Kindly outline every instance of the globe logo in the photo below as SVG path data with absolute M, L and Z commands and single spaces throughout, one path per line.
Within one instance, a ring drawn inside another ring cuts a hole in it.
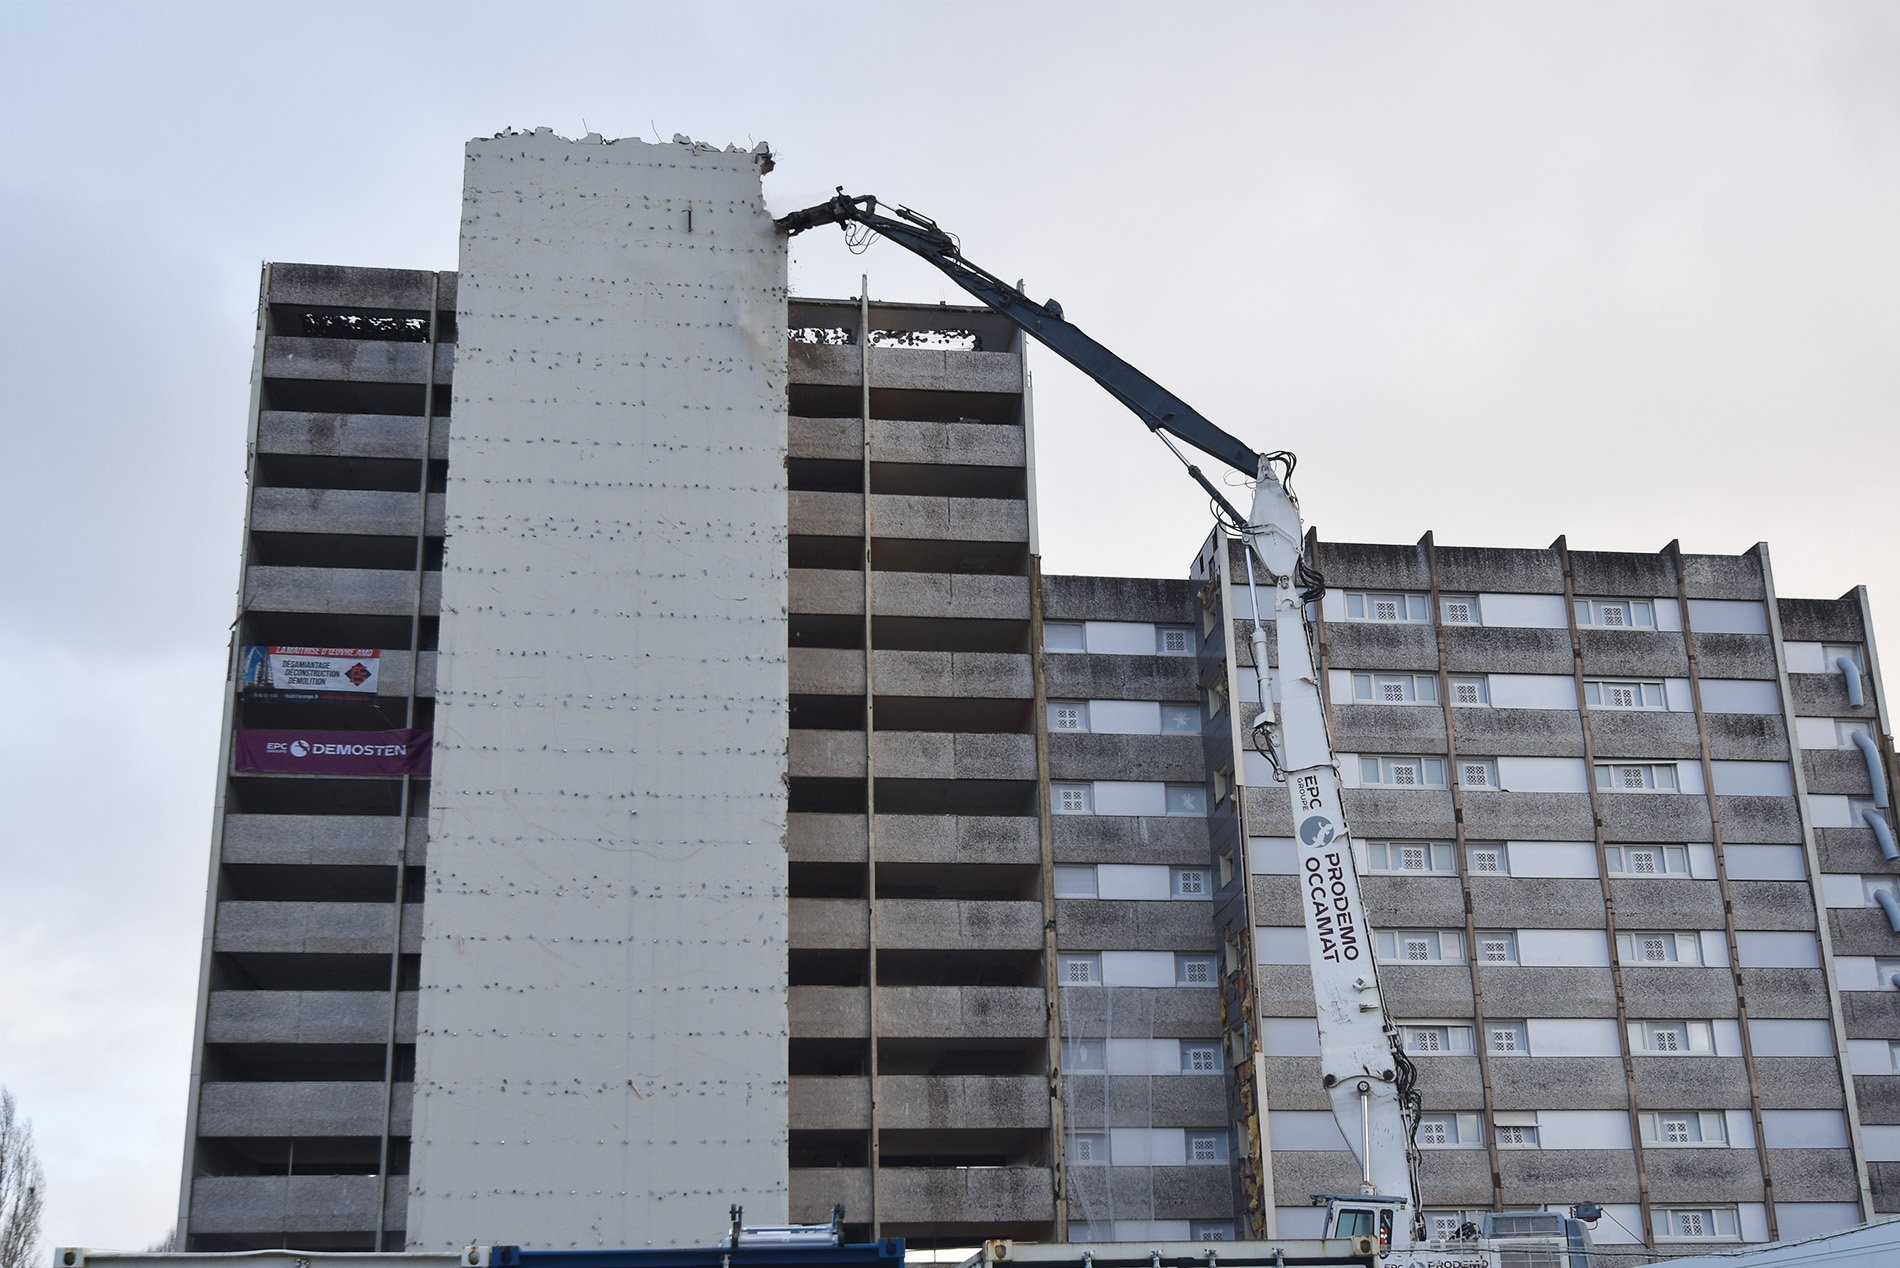
M 1326 816 L 1313 815 L 1301 822 L 1299 829 L 1299 837 L 1303 844 L 1310 846 L 1323 846 L 1329 844 L 1336 836 L 1336 827 Z
M 309 751 L 309 746 L 306 741 L 299 739 L 291 742 L 289 749 L 292 756 L 300 758 L 306 756 Z

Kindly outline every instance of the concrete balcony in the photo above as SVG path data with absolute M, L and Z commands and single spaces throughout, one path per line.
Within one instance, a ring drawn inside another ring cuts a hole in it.
M 409 616 L 415 604 L 415 580 L 412 571 L 400 569 L 372 569 L 324 568 L 252 565 L 247 571 L 242 605 L 248 610 L 316 613 Z M 431 571 L 424 574 L 422 590 L 422 614 L 435 615 L 440 612 L 441 592 L 440 572 Z
M 870 349 L 870 378 L 874 389 L 996 393 L 1020 392 L 1024 384 L 1021 359 L 1016 353 L 968 351 L 926 348 L 874 347 Z M 788 347 L 788 377 L 791 384 L 801 386 L 858 386 L 862 381 L 861 349 L 855 346 L 814 344 L 794 341 Z
M 351 383 L 425 383 L 428 378 L 430 355 L 429 344 L 386 340 L 335 338 L 309 338 L 274 335 L 267 341 L 264 372 L 268 378 L 337 381 Z M 435 382 L 440 386 L 451 381 L 454 356 L 453 344 L 439 344 L 435 350 Z
M 452 272 L 437 274 L 430 271 L 297 263 L 273 263 L 270 267 L 269 301 L 274 305 L 426 311 L 439 286 L 438 305 L 449 314 L 455 310 L 457 275 Z
M 1044 992 L 1038 987 L 878 987 L 880 1035 L 887 1038 L 955 1038 L 979 1035 L 989 1038 L 1043 1038 L 1047 1033 Z M 789 1007 L 792 1033 L 799 1038 L 864 1038 L 868 1032 L 868 1002 L 865 987 L 804 986 L 789 989 Z
M 1029 655 L 1015 653 L 877 650 L 871 657 L 879 696 L 1027 699 L 1033 697 L 1033 674 Z M 864 654 L 861 650 L 795 647 L 790 650 L 789 671 L 792 694 L 860 695 L 865 691 Z
M 387 991 L 224 991 L 211 993 L 206 1028 L 206 1040 L 211 1043 L 326 1044 L 362 1043 L 381 1044 L 387 1040 L 390 1008 Z M 416 997 L 414 991 L 399 994 L 396 1018 L 397 1042 L 414 1043 Z
M 816 1168 L 792 1168 L 789 1173 L 789 1220 L 802 1223 L 829 1223 L 834 1203 L 842 1203 L 849 1212 L 869 1212 L 871 1204 L 871 1173 L 867 1168 L 820 1167 Z
M 871 504 L 872 533 L 876 538 L 969 541 L 1023 542 L 1028 538 L 1027 504 L 1024 500 L 881 494 L 873 494 Z M 789 531 L 795 535 L 861 537 L 864 527 L 863 496 L 852 493 L 792 491 L 789 495 Z
M 872 458 L 875 463 L 1023 467 L 1027 459 L 1023 429 L 997 425 L 872 419 Z M 860 418 L 793 418 L 789 419 L 789 453 L 790 457 L 856 461 L 862 460 L 862 426 Z
M 222 853 L 223 862 L 235 864 L 393 866 L 398 849 L 402 847 L 400 821 L 394 816 L 343 815 L 267 815 L 231 814 L 225 820 Z M 411 821 L 404 862 L 419 866 L 426 857 L 427 818 L 415 817 Z
M 965 1168 L 884 1168 L 879 1181 L 879 1220 L 891 1223 L 1008 1223 L 1042 1222 L 1054 1219 L 1052 1172 L 1042 1167 L 973 1167 Z
M 874 579 L 874 615 L 961 619 L 1028 620 L 1031 607 L 1027 577 L 980 574 L 878 572 Z M 863 613 L 863 576 L 856 570 L 791 569 L 789 576 L 790 611 L 801 614 L 859 615 Z
M 411 492 L 309 488 L 254 488 L 250 523 L 254 531 L 414 537 L 418 527 L 418 494 Z M 444 496 L 438 492 L 429 494 L 425 533 L 439 537 L 444 531 Z
M 968 948 L 1038 950 L 1042 947 L 1042 910 L 1039 902 L 889 899 L 878 902 L 879 948 L 944 950 Z M 861 949 L 867 946 L 868 905 L 861 899 L 791 899 L 789 905 L 790 946 L 795 949 Z
M 894 863 L 1035 865 L 1041 861 L 1036 819 L 1028 817 L 879 815 L 876 821 L 880 862 Z M 793 862 L 865 862 L 867 858 L 866 820 L 862 815 L 797 813 L 789 816 L 790 857 Z M 1197 860 L 1204 860 L 1207 853 L 1204 840 Z
M 260 412 L 257 445 L 259 453 L 284 455 L 405 459 L 421 459 L 425 432 L 425 420 L 417 416 L 264 410 Z M 451 422 L 447 417 L 437 417 L 428 429 L 431 459 L 447 460 Z
M 1085 734 L 1056 733 L 1050 736 L 1051 777 L 1058 780 L 1111 779 L 1202 783 L 1207 777 L 1203 740 L 1199 735 Z
M 304 1233 L 345 1233 L 373 1229 L 377 1215 L 377 1181 L 374 1175 L 315 1175 L 285 1176 L 199 1176 L 192 1180 L 190 1227 L 194 1234 L 285 1235 Z M 384 1192 L 385 1229 L 405 1228 L 408 1176 L 388 1176 Z
M 379 1082 L 207 1082 L 202 1087 L 197 1134 L 206 1137 L 376 1137 L 383 1131 L 384 1085 Z M 413 1084 L 398 1083 L 390 1098 L 390 1132 L 402 1136 L 410 1131 Z
M 881 1130 L 961 1130 L 1047 1128 L 1050 1120 L 1048 1082 L 1040 1076 L 888 1076 L 878 1079 L 878 1111 Z M 828 1130 L 867 1129 L 870 1121 L 869 1080 L 863 1077 L 794 1077 L 790 1084 L 790 1125 L 793 1130 Z
M 994 733 L 884 732 L 877 733 L 877 773 L 880 778 L 1033 780 L 1035 776 L 1035 744 L 1032 736 Z M 857 731 L 794 730 L 790 734 L 789 773 L 794 777 L 862 778 L 866 774 L 864 732 Z
M 218 904 L 214 950 L 237 953 L 345 954 L 389 954 L 393 935 L 393 910 L 390 904 L 367 903 L 226 901 Z M 402 952 L 420 953 L 422 905 L 413 903 L 404 906 Z
M 1200 949 L 1211 952 L 1218 944 L 1210 901 L 1135 901 L 1088 899 L 1067 899 L 1057 902 L 1056 937 L 1061 949 L 1079 951 L 1160 948 Z

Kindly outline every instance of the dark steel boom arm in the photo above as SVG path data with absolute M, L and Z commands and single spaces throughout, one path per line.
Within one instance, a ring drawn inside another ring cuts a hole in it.
M 1039 305 L 1016 288 L 964 258 L 955 240 L 929 219 L 906 208 L 895 208 L 896 217 L 878 214 L 875 196 L 846 197 L 841 191 L 830 201 L 780 218 L 775 224 L 789 235 L 826 224 L 860 223 L 933 264 L 969 293 L 1005 317 L 1087 375 L 1137 415 L 1152 430 L 1167 433 L 1253 478 L 1259 476 L 1262 456 L 1224 431 L 1161 385 L 1065 319 L 1054 299 Z M 1208 479 L 1190 465 L 1190 473 L 1241 523 L 1246 523 Z

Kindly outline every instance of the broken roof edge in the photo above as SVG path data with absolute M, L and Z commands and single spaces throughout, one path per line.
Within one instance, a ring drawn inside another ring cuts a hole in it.
M 638 146 L 658 148 L 669 143 L 647 141 L 639 137 L 606 138 L 600 133 L 591 131 L 578 138 L 567 137 L 547 125 L 528 129 L 505 128 L 489 137 L 470 138 L 469 146 L 489 141 L 527 138 L 557 141 L 572 145 L 594 144 L 605 145 L 630 144 Z M 732 143 L 722 147 L 715 143 L 696 140 L 683 133 L 675 133 L 670 144 L 689 149 L 693 155 L 728 155 L 743 156 L 756 164 L 761 176 L 773 170 L 775 162 L 769 142 L 758 142 L 749 151 Z

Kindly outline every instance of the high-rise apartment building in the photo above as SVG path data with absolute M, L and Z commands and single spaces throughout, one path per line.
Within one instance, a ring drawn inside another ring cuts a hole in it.
M 852 1232 L 965 1245 L 984 1238 L 1310 1236 L 1310 1192 L 1351 1188 L 1354 1171 L 1323 1096 L 1286 795 L 1250 738 L 1260 705 L 1243 633 L 1252 611 L 1236 556 L 1211 539 L 1177 581 L 1041 576 L 1022 337 L 983 309 L 792 298 L 759 184 L 764 155 L 511 134 L 470 144 L 459 273 L 267 265 L 260 297 L 247 515 L 180 1213 L 189 1248 L 671 1244 L 711 1241 L 734 1202 L 755 1222 L 823 1220 L 840 1201 Z M 1436 546 L 1313 545 L 1329 587 L 1315 625 L 1387 1005 L 1422 1076 L 1424 1199 L 1438 1231 L 1481 1209 L 1603 1203 L 1596 1239 L 1672 1250 L 1820 1231 L 1900 1208 L 1900 865 L 1893 861 L 1890 722 L 1864 599 L 1780 599 L 1764 549 L 1733 557 Z

